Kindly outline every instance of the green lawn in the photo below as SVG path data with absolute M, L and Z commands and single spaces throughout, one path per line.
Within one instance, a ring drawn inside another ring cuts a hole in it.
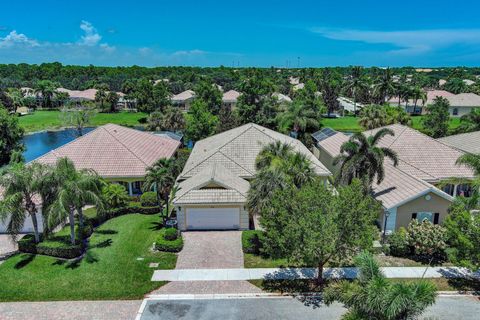
M 32 114 L 20 117 L 19 120 L 20 125 L 24 128 L 26 132 L 32 132 L 50 129 L 60 129 L 63 125 L 60 115 L 61 111 L 36 111 Z M 91 126 L 99 126 L 104 124 L 111 123 L 127 126 L 133 126 L 140 125 L 139 120 L 148 116 L 144 113 L 140 112 L 135 113 L 123 112 L 117 113 L 98 113 L 94 115 L 91 121 Z
M 359 132 L 364 130 L 358 123 L 358 117 L 347 116 L 340 118 L 323 118 L 321 121 L 323 127 L 329 127 L 337 131 L 352 132 Z M 424 129 L 422 125 L 421 120 L 424 116 L 414 116 L 410 119 L 412 119 L 412 127 L 420 131 Z M 449 126 L 450 130 L 457 128 L 460 124 L 460 118 L 450 118 Z
M 159 269 L 174 269 L 176 262 L 176 255 L 171 253 L 156 253 L 149 251 L 158 233 L 159 215 L 149 215 L 131 214 L 122 216 L 109 220 L 96 230 L 91 237 L 88 249 L 84 258 L 77 262 L 66 261 L 46 256 L 38 256 L 27 254 L 18 254 L 5 261 L 0 267 L 0 301 L 38 301 L 61 300 L 96 300 L 119 299 L 141 299 L 143 295 L 159 287 L 165 283 L 150 281 L 154 269 L 147 267 L 150 262 L 160 262 Z M 137 260 L 140 256 L 145 260 Z

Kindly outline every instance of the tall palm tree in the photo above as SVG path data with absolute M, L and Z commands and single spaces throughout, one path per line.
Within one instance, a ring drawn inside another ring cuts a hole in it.
M 357 95 L 359 91 L 366 90 L 368 87 L 367 83 L 365 80 L 363 76 L 363 68 L 360 66 L 356 66 L 352 67 L 350 76 L 346 80 L 344 89 L 351 92 L 352 93 L 352 97 L 354 104 L 354 114 L 356 117 Z
M 384 126 L 388 124 L 388 116 L 384 108 L 380 106 L 376 105 L 370 105 L 364 108 L 363 108 L 360 115 L 359 124 L 363 127 L 368 130 L 373 129 Z
M 179 169 L 174 159 L 169 159 L 163 158 L 155 162 L 151 167 L 147 168 L 147 172 L 144 183 L 143 188 L 144 191 L 148 191 L 153 189 L 156 191 L 158 204 L 161 209 L 162 206 L 162 200 L 164 200 L 167 214 L 169 209 L 169 197 L 171 190 L 175 183 L 176 178 L 179 173 Z
M 303 133 L 307 131 L 307 129 L 317 130 L 319 127 L 319 116 L 314 110 L 310 108 L 306 108 L 300 101 L 296 101 L 289 105 L 287 110 L 279 115 L 278 120 L 278 124 L 281 131 L 286 132 L 292 130 L 296 133 L 297 137 L 299 133 Z
M 423 103 L 421 104 L 424 105 L 427 99 L 427 95 L 425 91 L 420 87 L 418 86 L 414 86 L 410 91 L 410 96 L 414 101 L 414 109 L 415 107 L 416 109 L 418 100 L 419 100 Z
M 0 220 L 5 221 L 9 220 L 7 231 L 15 239 L 22 229 L 26 219 L 30 217 L 33 226 L 35 242 L 39 243 L 40 239 L 37 216 L 39 206 L 39 198 L 40 194 L 47 195 L 48 184 L 43 183 L 45 176 L 45 166 L 38 163 L 33 163 L 28 166 L 21 162 L 17 162 L 9 166 L 4 174 L 0 176 L 0 186 L 3 190 L 3 200 L 0 201 Z
M 108 89 L 109 91 L 108 85 L 106 84 L 100 84 L 96 86 L 96 88 L 97 90 L 95 94 L 95 102 L 99 103 L 101 111 L 102 109 L 103 111 L 104 105 L 107 101 Z
M 379 102 L 380 100 L 382 104 L 387 101 L 389 96 L 395 92 L 395 89 L 392 77 L 392 73 L 391 69 L 387 68 L 386 68 L 377 79 L 374 87 L 374 91 L 375 95 L 379 97 Z
M 101 193 L 102 185 L 100 177 L 92 170 L 85 169 L 77 170 L 73 162 L 67 158 L 60 158 L 55 165 L 55 175 L 57 186 L 57 197 L 53 202 L 49 210 L 49 226 L 56 225 L 65 219 L 69 219 L 70 231 L 70 239 L 72 244 L 75 244 L 75 211 L 79 219 L 79 227 L 82 229 L 84 225 L 83 207 L 88 204 L 92 204 L 96 206 L 98 211 L 102 211 L 104 206 Z
M 356 264 L 359 270 L 359 276 L 357 281 L 353 283 L 349 281 L 343 280 L 328 286 L 324 293 L 324 297 L 327 304 L 337 301 L 343 303 L 348 310 L 342 317 L 342 319 L 361 319 L 394 320 L 417 319 L 425 310 L 429 306 L 433 305 L 437 294 L 435 285 L 433 283 L 423 280 L 413 283 L 392 283 L 382 272 L 377 262 L 370 253 L 365 252 L 356 257 Z
M 350 184 L 354 178 L 358 178 L 364 182 L 367 192 L 371 192 L 371 186 L 375 178 L 377 184 L 382 182 L 385 174 L 384 169 L 384 159 L 386 157 L 392 160 L 395 167 L 398 163 L 398 157 L 395 151 L 386 147 L 382 147 L 378 145 L 381 139 L 387 135 L 394 136 L 394 132 L 388 128 L 382 128 L 373 135 L 367 137 L 364 133 L 356 133 L 346 142 L 341 146 L 340 155 L 334 158 L 333 165 L 341 165 L 336 179 L 336 183 L 345 184 Z
M 293 149 L 291 145 L 278 140 L 268 144 L 260 151 L 256 158 L 255 165 L 257 170 L 261 170 L 274 167 L 278 168 L 283 160 L 288 158 L 291 153 L 292 153 Z
M 34 90 L 37 95 L 41 95 L 42 99 L 42 106 L 45 108 L 50 108 L 52 105 L 52 101 L 57 92 L 57 90 L 58 84 L 52 81 L 48 80 L 41 80 L 36 83 Z

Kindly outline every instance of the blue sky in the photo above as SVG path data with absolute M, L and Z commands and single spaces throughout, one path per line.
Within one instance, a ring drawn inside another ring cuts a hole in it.
M 382 66 L 480 66 L 480 2 L 468 0 L 458 1 L 409 1 L 307 1 L 303 0 L 289 1 L 206 1 L 143 1 L 98 0 L 58 1 L 49 0 L 37 1 L 24 0 L 3 2 L 0 12 L 0 63 L 38 63 L 56 61 L 68 64 L 167 66 L 165 65 L 224 66 L 321 66 L 371 65 Z

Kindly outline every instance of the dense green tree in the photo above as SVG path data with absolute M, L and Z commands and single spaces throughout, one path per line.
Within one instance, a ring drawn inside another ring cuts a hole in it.
M 410 125 L 411 123 L 411 118 L 409 114 L 407 113 L 403 107 L 393 106 L 387 105 L 383 107 L 387 115 L 387 124 L 393 124 L 398 123 L 404 125 Z
M 205 138 L 215 133 L 216 127 L 218 122 L 218 118 L 216 116 L 209 112 L 206 103 L 201 100 L 196 99 L 192 104 L 187 114 L 185 115 L 186 119 L 186 128 L 185 133 L 187 138 L 193 141 L 197 141 Z
M 227 106 L 223 106 L 220 110 L 218 116 L 218 123 L 216 132 L 219 133 L 229 130 L 238 126 L 238 120 L 236 116 L 236 113 L 234 113 L 231 107 Z
M 387 147 L 379 147 L 379 141 L 387 135 L 395 136 L 391 129 L 385 128 L 379 130 L 373 135 L 367 136 L 363 133 L 356 133 L 350 137 L 350 139 L 341 146 L 340 155 L 334 158 L 333 165 L 339 165 L 339 171 L 335 179 L 338 184 L 350 184 L 356 177 L 363 182 L 367 192 L 371 191 L 372 185 L 376 178 L 377 185 L 382 182 L 385 174 L 384 165 L 385 157 L 389 158 L 395 167 L 398 163 L 398 157 L 395 151 Z
M 109 89 L 110 90 L 107 84 L 103 83 L 102 84 L 98 84 L 96 87 L 97 90 L 95 94 L 95 101 L 99 106 L 102 111 L 105 109 L 105 106 L 108 102 L 107 97 Z
M 342 84 L 341 79 L 337 73 L 328 68 L 322 70 L 321 75 L 319 79 L 319 87 L 322 94 L 322 98 L 327 109 L 328 116 L 329 115 L 340 107 L 338 99 L 341 89 Z
M 119 96 L 116 92 L 112 91 L 109 91 L 107 94 L 105 99 L 109 107 L 109 112 L 113 113 L 118 111 L 117 108 L 118 102 L 120 97 Z
M 361 110 L 360 115 L 359 124 L 364 128 L 368 130 L 374 129 L 380 127 L 387 125 L 389 121 L 388 115 L 383 107 L 378 105 L 370 105 L 365 107 Z
M 386 278 L 380 269 L 378 263 L 371 254 L 367 252 L 363 252 L 355 259 L 355 263 L 359 270 L 358 279 L 353 282 L 345 280 L 339 281 L 328 286 L 325 291 L 324 296 L 327 306 L 336 301 L 343 303 L 348 310 L 341 318 L 345 320 L 368 320 L 372 319 L 381 320 L 411 320 L 416 319 L 424 312 L 426 308 L 434 304 L 436 296 L 436 288 L 434 284 L 423 279 L 417 282 L 409 283 L 395 283 Z
M 351 68 L 351 72 L 347 79 L 345 84 L 344 89 L 350 93 L 354 103 L 354 113 L 356 116 L 356 109 L 358 98 L 358 94 L 363 90 L 367 90 L 368 86 L 363 74 L 363 68 L 360 66 L 355 66 Z
M 222 105 L 222 93 L 217 86 L 217 85 L 208 80 L 204 80 L 197 84 L 194 90 L 196 94 L 196 99 L 200 99 L 206 103 L 208 110 L 213 114 L 218 116 L 220 109 Z
M 310 108 L 306 107 L 301 101 L 294 101 L 293 103 L 289 104 L 286 111 L 278 115 L 278 126 L 280 130 L 285 133 L 288 133 L 292 131 L 295 132 L 296 136 L 303 139 L 303 135 L 307 132 L 313 132 L 320 127 L 319 114 Z
M 138 79 L 135 84 L 135 87 L 131 95 L 136 101 L 137 106 L 139 110 L 148 113 L 155 111 L 155 106 L 153 90 L 153 85 L 151 81 L 145 78 Z
M 157 111 L 150 113 L 147 119 L 147 127 L 146 125 L 147 130 L 154 131 L 158 131 L 162 130 L 163 124 L 163 120 L 164 116 L 161 112 Z
M 9 88 L 6 93 L 7 95 L 10 99 L 12 103 L 13 110 L 13 113 L 16 113 L 17 109 L 24 106 L 25 105 L 24 96 L 23 92 L 20 89 L 16 88 Z
M 463 80 L 464 79 L 456 78 L 451 78 L 444 84 L 443 88 L 448 91 L 452 93 L 457 94 L 461 93 L 468 92 L 468 87 Z
M 162 118 L 161 125 L 161 129 L 164 130 L 168 130 L 174 132 L 181 132 L 185 129 L 186 123 L 185 117 L 183 112 L 178 108 L 170 106 L 165 111 Z
M 24 147 L 22 141 L 24 130 L 20 126 L 18 122 L 18 118 L 14 115 L 10 115 L 7 110 L 0 105 L 0 167 L 8 163 L 9 163 L 11 155 L 14 151 L 19 150 L 23 150 Z
M 274 103 L 270 97 L 274 91 L 274 86 L 271 80 L 263 76 L 259 70 L 253 69 L 248 72 L 247 78 L 242 81 L 239 88 L 242 95 L 239 97 L 236 110 L 240 124 L 243 124 L 253 122 L 262 125 L 260 122 L 265 122 L 263 118 L 268 116 L 276 112 L 273 107 Z
M 449 111 L 449 103 L 447 99 L 442 97 L 436 97 L 433 104 L 427 106 L 427 113 L 422 120 L 422 124 L 425 129 L 426 133 L 434 138 L 438 138 L 446 136 L 448 132 L 449 118 L 450 120 Z
M 281 189 L 277 189 L 268 207 L 261 211 L 260 223 L 266 233 L 262 242 L 264 251 L 273 258 L 286 258 L 291 262 L 303 265 L 317 267 L 317 284 L 323 284 L 323 269 L 326 263 L 348 261 L 357 250 L 370 248 L 375 237 L 376 228 L 374 222 L 381 210 L 381 204 L 368 195 L 364 195 L 360 182 L 354 180 L 351 185 L 337 188 L 337 193 L 326 187 L 324 182 L 315 180 L 298 188 L 289 187 Z
M 158 81 L 153 87 L 153 99 L 156 111 L 165 111 L 166 109 L 170 104 L 170 99 L 171 95 L 169 91 L 167 83 L 163 81 Z
M 395 93 L 395 86 L 394 86 L 392 70 L 389 68 L 385 68 L 387 69 L 382 70 L 375 80 L 374 89 L 374 94 L 377 98 L 377 102 L 380 104 L 387 102 L 388 98 Z
M 470 113 L 461 116 L 460 120 L 460 124 L 458 128 L 456 130 L 457 133 L 465 133 L 469 132 L 478 131 L 480 130 L 480 105 L 479 108 L 475 108 L 470 111 Z

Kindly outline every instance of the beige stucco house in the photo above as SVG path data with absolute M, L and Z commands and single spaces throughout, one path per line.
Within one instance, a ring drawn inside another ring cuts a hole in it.
M 230 110 L 234 110 L 236 107 L 239 96 L 240 98 L 241 93 L 235 90 L 230 90 L 224 93 L 223 92 L 222 101 L 222 107 L 227 107 L 232 109 Z
M 182 172 L 178 178 L 178 191 L 173 202 L 177 212 L 178 226 L 180 230 L 202 230 L 249 229 L 250 219 L 246 204 L 247 196 L 250 185 L 249 181 L 253 179 L 256 173 L 255 160 L 263 147 L 272 142 L 279 141 L 290 144 L 294 150 L 305 154 L 311 162 L 315 172 L 326 180 L 331 174 L 329 170 L 298 140 L 255 124 L 250 123 L 201 140 L 196 143 L 188 160 Z
M 435 223 L 441 223 L 448 213 L 448 209 L 455 196 L 468 196 L 470 191 L 466 185 L 448 185 L 444 187 L 439 187 L 440 182 L 453 177 L 458 177 L 471 179 L 475 176 L 472 171 L 466 167 L 454 163 L 463 152 L 447 145 L 406 126 L 395 124 L 387 127 L 394 131 L 394 136 L 386 136 L 380 140 L 379 145 L 390 148 L 396 152 L 399 158 L 398 166 L 394 167 L 390 160 L 386 160 L 384 167 L 385 171 L 385 178 L 381 183 L 373 185 L 375 198 L 383 203 L 384 214 L 378 219 L 383 230 L 386 218 L 386 231 L 393 231 L 401 227 L 406 227 L 411 219 L 427 219 Z M 341 145 L 350 139 L 348 135 L 326 128 L 312 135 L 315 141 L 314 153 L 326 167 L 334 173 L 338 173 L 338 166 L 333 166 L 333 158 L 340 154 Z M 374 135 L 379 129 L 365 131 L 365 135 Z
M 179 108 L 184 111 L 188 111 L 196 95 L 194 91 L 192 90 L 186 90 L 182 92 L 171 97 L 171 103 Z

